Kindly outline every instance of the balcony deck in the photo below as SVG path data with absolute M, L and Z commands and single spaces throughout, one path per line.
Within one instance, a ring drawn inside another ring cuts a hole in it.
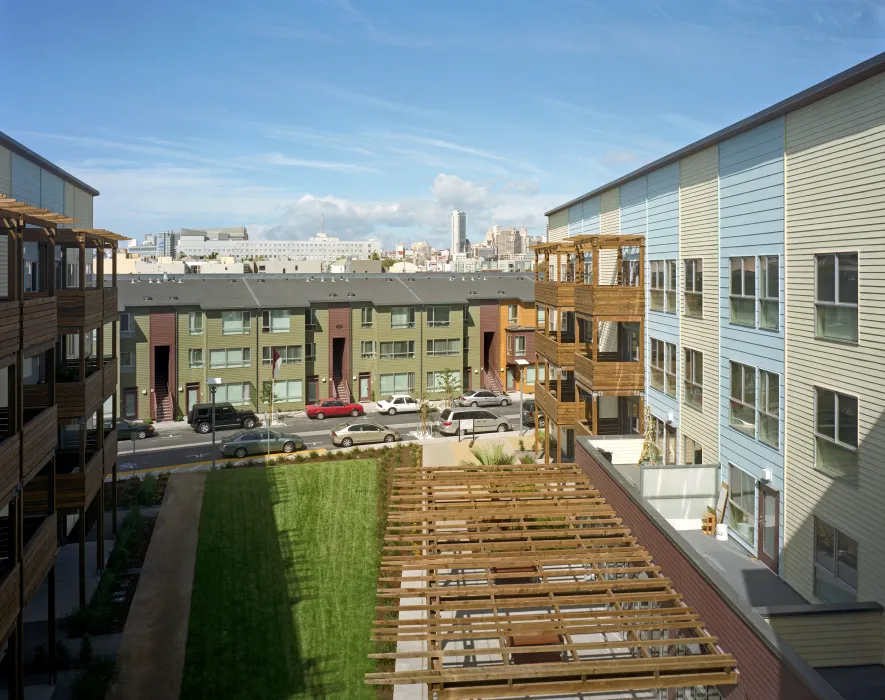
M 105 286 L 103 290 L 103 319 L 105 323 L 116 319 L 118 314 L 118 291 L 117 287 L 109 287 Z
M 6 505 L 2 499 L 8 497 L 19 482 L 20 475 L 21 433 L 15 433 L 0 442 L 0 505 Z
M 104 359 L 104 365 L 102 369 L 102 398 L 106 399 L 116 391 L 118 370 L 118 358 L 114 357 Z
M 573 308 L 575 297 L 575 291 L 579 284 L 571 282 L 541 281 L 535 281 L 535 300 L 537 304 L 561 308 Z
M 26 350 L 46 349 L 54 343 L 57 335 L 58 321 L 58 302 L 55 296 L 26 298 L 22 303 L 21 324 L 22 347 Z
M 104 473 L 108 474 L 112 472 L 113 464 L 116 462 L 118 453 L 118 437 L 117 430 L 113 429 L 106 434 L 104 438 L 103 455 Z
M 19 302 L 15 301 L 0 301 L 0 358 L 4 358 L 15 353 L 19 350 L 21 341 L 20 328 L 20 315 L 21 307 Z
M 79 418 L 84 417 L 96 410 L 102 399 L 104 375 L 102 370 L 97 369 L 82 382 L 56 382 L 56 392 L 59 418 Z
M 6 640 L 12 629 L 20 610 L 20 566 L 16 565 L 5 573 L 5 577 L 0 582 L 0 642 Z
M 575 354 L 578 348 L 584 348 L 584 344 L 580 344 L 574 341 L 568 342 L 557 343 L 554 336 L 549 336 L 540 331 L 536 331 L 534 339 L 535 353 L 558 367 L 573 367 Z
M 569 395 L 568 400 L 560 401 L 539 382 L 535 386 L 535 398 L 538 409 L 546 415 L 549 421 L 559 426 L 571 426 L 583 412 L 583 402 Z
M 602 316 L 618 318 L 643 317 L 645 309 L 645 294 L 643 289 L 637 286 L 601 285 L 579 285 L 576 289 L 574 295 L 574 306 L 576 314 L 587 317 L 596 316 Z
M 635 361 L 623 362 L 594 360 L 586 354 L 577 353 L 574 359 L 575 381 L 584 388 L 593 392 L 610 392 L 614 394 L 631 395 L 644 390 L 644 368 L 642 362 Z
M 25 484 L 33 478 L 53 456 L 57 445 L 58 432 L 57 427 L 57 407 L 53 405 L 41 411 L 25 423 L 22 432 L 22 457 L 23 463 L 22 480 Z
M 98 288 L 90 289 L 74 289 L 57 291 L 58 327 L 77 327 L 87 329 L 93 328 L 101 324 L 103 319 L 104 299 L 103 290 Z
M 85 472 L 79 472 L 71 474 L 57 474 L 56 479 L 56 508 L 63 509 L 79 508 L 88 506 L 99 489 L 104 476 L 103 465 L 103 451 L 99 450 L 89 458 L 86 465 Z M 46 483 L 42 487 L 46 489 Z
M 39 588 L 55 561 L 56 554 L 58 550 L 57 531 L 57 517 L 55 512 L 43 521 L 25 545 L 23 551 L 22 576 L 23 580 L 22 593 L 25 606 Z

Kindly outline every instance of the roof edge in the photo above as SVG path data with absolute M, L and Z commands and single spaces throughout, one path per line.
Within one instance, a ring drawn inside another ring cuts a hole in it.
M 66 181 L 84 190 L 93 196 L 97 196 L 101 193 L 96 189 L 77 178 L 45 158 L 4 133 L 0 130 L 0 144 L 19 155 L 37 163 L 43 168 L 51 172 Z
M 885 71 L 885 51 L 754 114 L 639 168 L 552 209 L 545 212 L 546 217 L 562 211 L 579 202 L 677 161 L 722 141 L 750 130 L 766 122 L 813 103 L 839 91 L 875 76 Z

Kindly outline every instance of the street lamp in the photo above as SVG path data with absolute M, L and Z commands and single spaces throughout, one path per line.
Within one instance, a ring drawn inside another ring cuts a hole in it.
M 216 393 L 218 386 L 222 384 L 221 378 L 207 378 L 206 382 L 209 388 L 211 396 L 211 421 L 212 443 L 212 470 L 216 470 L 215 436 L 216 438 L 215 430 L 216 426 L 215 413 L 215 405 Z
M 515 363 L 519 366 L 520 376 L 520 397 L 518 421 L 519 421 L 519 435 L 524 435 L 523 416 L 523 397 L 525 378 L 525 368 L 529 363 L 528 361 L 522 358 L 517 358 Z

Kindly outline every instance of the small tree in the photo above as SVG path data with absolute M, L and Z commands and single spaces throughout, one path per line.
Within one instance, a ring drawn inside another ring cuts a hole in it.
M 648 405 L 646 405 L 644 413 L 645 432 L 642 452 L 638 464 L 639 466 L 662 463 L 662 455 L 656 439 L 655 430 Z
M 377 251 L 373 251 L 370 256 L 369 260 L 379 260 L 381 259 L 379 254 Z
M 460 392 L 461 384 L 459 374 L 448 367 L 440 373 L 440 380 L 443 386 L 443 390 L 449 407 L 453 406 L 456 393 Z
M 273 417 L 272 415 L 268 417 L 268 413 L 273 402 L 273 386 L 272 381 L 263 381 L 260 393 L 260 402 L 264 404 L 266 408 L 265 412 L 266 414 L 266 423 L 268 427 L 272 424 Z

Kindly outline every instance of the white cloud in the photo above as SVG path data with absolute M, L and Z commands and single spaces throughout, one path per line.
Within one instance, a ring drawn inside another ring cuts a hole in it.
M 297 167 L 313 169 L 318 169 L 349 173 L 358 172 L 368 173 L 372 172 L 377 173 L 377 169 L 372 168 L 353 163 L 330 161 L 321 161 L 297 158 L 292 157 L 276 152 L 257 155 L 254 159 L 255 161 L 269 165 L 275 165 L 291 167 Z

